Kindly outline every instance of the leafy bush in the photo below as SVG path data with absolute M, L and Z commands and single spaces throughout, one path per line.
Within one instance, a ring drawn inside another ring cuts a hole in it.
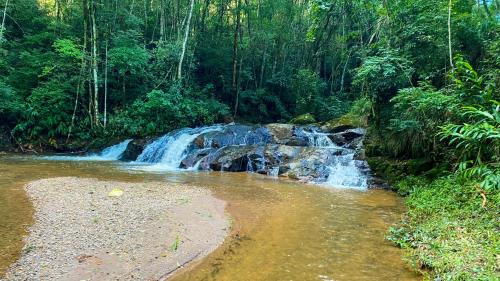
M 73 102 L 70 96 L 61 89 L 55 83 L 48 83 L 34 90 L 28 99 L 26 109 L 24 112 L 24 120 L 15 127 L 14 132 L 21 134 L 24 138 L 31 139 L 38 138 L 42 136 L 46 136 L 50 138 L 54 138 L 66 136 L 69 130 L 71 119 Z
M 280 99 L 276 96 L 271 94 L 264 89 L 257 89 L 257 91 L 247 90 L 240 93 L 240 100 L 239 115 L 244 117 L 247 121 L 254 123 L 266 123 L 278 120 L 288 120 L 290 117 L 290 113 L 282 103 Z
M 136 100 L 129 109 L 117 112 L 111 119 L 112 130 L 122 135 L 135 135 L 139 136 L 154 135 L 166 132 L 177 128 L 210 124 L 222 120 L 229 112 L 228 107 L 209 97 L 192 97 L 191 89 L 184 89 L 178 84 L 173 84 L 167 92 L 160 90 L 154 90 L 146 94 L 146 98 Z
M 311 113 L 316 114 L 316 111 L 320 102 L 320 96 L 324 90 L 326 85 L 323 81 L 317 74 L 312 71 L 308 69 L 300 69 L 293 79 L 292 84 L 293 90 L 296 100 L 296 114 L 300 114 Z
M 492 105 L 489 110 L 485 108 L 468 106 L 463 108 L 463 116 L 473 122 L 459 125 L 451 124 L 442 127 L 441 135 L 443 139 L 449 139 L 449 144 L 454 145 L 460 156 L 461 162 L 458 169 L 459 174 L 468 179 L 477 179 L 481 180 L 480 187 L 485 190 L 500 189 L 500 103 L 497 101 L 491 101 Z
M 24 108 L 24 106 L 19 97 L 12 88 L 4 82 L 0 81 L 0 120 L 2 120 L 2 124 L 0 124 L 0 127 L 5 126 L 9 127 L 13 126 L 21 115 Z
M 439 91 L 427 84 L 424 84 L 419 87 L 408 88 L 400 90 L 398 94 L 390 100 L 393 104 L 393 116 L 390 120 L 388 137 L 389 141 L 387 144 L 393 152 L 393 156 L 399 156 L 403 155 L 411 157 L 419 157 L 442 153 L 439 142 L 439 138 L 435 135 L 439 132 L 439 126 L 456 118 L 457 113 L 459 106 L 459 99 L 452 93 L 441 90 Z
M 389 50 L 382 50 L 378 55 L 367 57 L 355 71 L 353 86 L 370 97 L 372 101 L 377 103 L 387 101 L 397 92 L 397 90 L 405 87 L 411 84 L 411 76 L 414 70 L 411 66 L 410 61 L 394 52 Z

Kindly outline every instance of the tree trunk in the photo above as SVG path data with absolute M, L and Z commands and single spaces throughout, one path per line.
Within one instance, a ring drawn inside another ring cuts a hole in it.
M 160 39 L 159 41 L 161 42 L 165 40 L 165 28 L 166 24 L 165 19 L 165 3 L 164 5 L 165 0 L 160 0 Z
M 98 93 L 98 77 L 97 54 L 97 31 L 95 13 L 95 9 L 96 9 L 94 0 L 92 3 L 91 11 L 92 33 L 92 69 L 94 92 L 94 121 L 97 126 L 99 122 L 99 118 L 98 101 L 99 96 Z
M 237 75 L 238 55 L 238 35 L 240 31 L 240 0 L 236 0 L 236 20 L 234 33 L 233 40 L 233 66 L 232 83 L 233 89 L 236 89 L 237 83 Z
M 104 128 L 106 128 L 107 122 L 107 104 L 108 88 L 107 84 L 108 76 L 108 42 L 106 39 L 105 54 L 105 59 L 104 86 L 104 113 L 103 120 Z
M 7 7 L 9 2 L 9 0 L 6 0 L 4 9 L 3 14 L 2 25 L 1 23 L 0 30 L 0 46 L 3 41 L 3 36 L 5 27 L 5 23 Z
M 194 4 L 195 0 L 191 0 L 190 8 L 186 25 L 185 34 L 183 42 L 181 54 L 178 67 L 178 73 L 177 78 L 178 80 L 182 80 L 182 66 L 186 50 L 187 44 L 190 28 L 190 24 L 192 16 Z
M 448 39 L 449 55 L 450 65 L 453 72 L 454 67 L 453 60 L 452 48 L 451 29 L 451 18 L 452 4 L 452 0 L 449 0 L 448 13 Z

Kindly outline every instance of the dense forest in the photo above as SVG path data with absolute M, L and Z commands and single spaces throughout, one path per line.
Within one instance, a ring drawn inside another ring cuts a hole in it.
M 440 0 L 436 1 L 350 0 L 3 0 L 0 4 L 0 139 L 27 150 L 51 147 L 59 149 L 77 148 L 117 138 L 154 136 L 177 128 L 227 122 L 253 123 L 304 122 L 303 118 L 323 124 L 349 124 L 368 127 L 369 135 L 365 144 L 372 170 L 387 178 L 407 200 L 410 211 L 401 224 L 392 229 L 389 239 L 407 250 L 409 263 L 425 274 L 443 280 L 498 280 L 498 220 L 500 177 L 500 97 L 498 87 L 500 80 L 500 2 L 496 0 Z

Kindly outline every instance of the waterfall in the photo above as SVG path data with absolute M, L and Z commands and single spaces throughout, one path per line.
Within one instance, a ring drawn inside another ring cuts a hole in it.
M 131 168 L 154 172 L 183 170 L 187 171 L 206 170 L 220 170 L 245 171 L 253 173 L 260 173 L 275 177 L 279 176 L 281 170 L 286 171 L 290 168 L 299 173 L 305 172 L 302 177 L 308 178 L 310 174 L 316 176 L 307 180 L 330 187 L 341 188 L 352 188 L 362 190 L 367 189 L 367 180 L 366 163 L 355 159 L 355 150 L 348 146 L 341 147 L 332 140 L 332 135 L 324 132 L 315 127 L 295 128 L 294 133 L 295 137 L 304 139 L 310 148 L 306 149 L 300 146 L 296 146 L 297 158 L 287 158 L 276 150 L 273 154 L 273 149 L 291 149 L 271 142 L 268 131 L 263 127 L 255 127 L 231 124 L 232 125 L 219 125 L 197 128 L 185 128 L 168 133 L 145 147 Z
M 333 163 L 328 166 L 329 172 L 327 179 L 325 184 L 333 187 L 342 188 L 351 188 L 361 190 L 367 189 L 367 176 L 362 173 L 361 166 L 363 165 L 363 161 L 357 160 L 354 159 L 354 153 L 348 153 L 348 154 L 335 157 Z
M 95 154 L 91 154 L 83 156 L 48 156 L 42 157 L 40 158 L 48 160 L 71 161 L 112 161 L 119 160 L 121 156 L 125 151 L 128 145 L 133 139 L 128 139 L 112 146 L 106 148 L 99 153 Z
M 325 147 L 340 148 L 329 138 L 328 134 L 321 132 L 316 128 L 312 127 L 314 128 L 310 128 L 310 131 L 304 129 L 300 129 L 299 128 L 298 133 L 304 136 L 308 139 L 308 142 L 309 146 L 318 147 Z
M 210 132 L 223 130 L 223 126 L 218 125 L 213 126 L 193 129 L 191 128 L 187 128 L 172 132 L 165 135 L 147 146 L 141 154 L 137 158 L 136 162 L 143 163 L 153 163 L 154 165 L 147 168 L 149 170 L 175 170 L 179 169 L 181 162 L 187 155 L 190 151 L 193 142 L 199 135 Z
M 332 148 L 332 154 L 341 149 L 343 150 L 342 155 L 335 155 L 332 157 L 332 161 L 327 167 L 328 175 L 326 181 L 322 184 L 329 186 L 340 188 L 349 188 L 361 190 L 366 190 L 368 185 L 366 173 L 363 173 L 361 167 L 364 166 L 364 161 L 354 160 L 354 150 L 337 146 L 330 138 L 328 134 L 324 133 L 313 127 L 308 130 L 301 129 L 299 133 L 307 137 L 309 145 L 313 147 Z

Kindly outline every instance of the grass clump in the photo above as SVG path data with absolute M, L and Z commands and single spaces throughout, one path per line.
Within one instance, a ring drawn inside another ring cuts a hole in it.
M 404 220 L 397 226 L 390 229 L 389 240 L 406 250 L 406 259 L 412 266 L 423 274 L 426 279 L 435 280 L 500 280 L 498 273 L 499 267 L 497 262 L 499 250 L 498 220 L 500 198 L 498 190 L 490 192 L 485 203 L 477 184 L 471 181 L 462 182 L 455 175 L 430 181 L 422 177 L 411 177 L 398 183 L 398 189 L 407 191 L 409 195 L 406 200 L 408 212 Z

